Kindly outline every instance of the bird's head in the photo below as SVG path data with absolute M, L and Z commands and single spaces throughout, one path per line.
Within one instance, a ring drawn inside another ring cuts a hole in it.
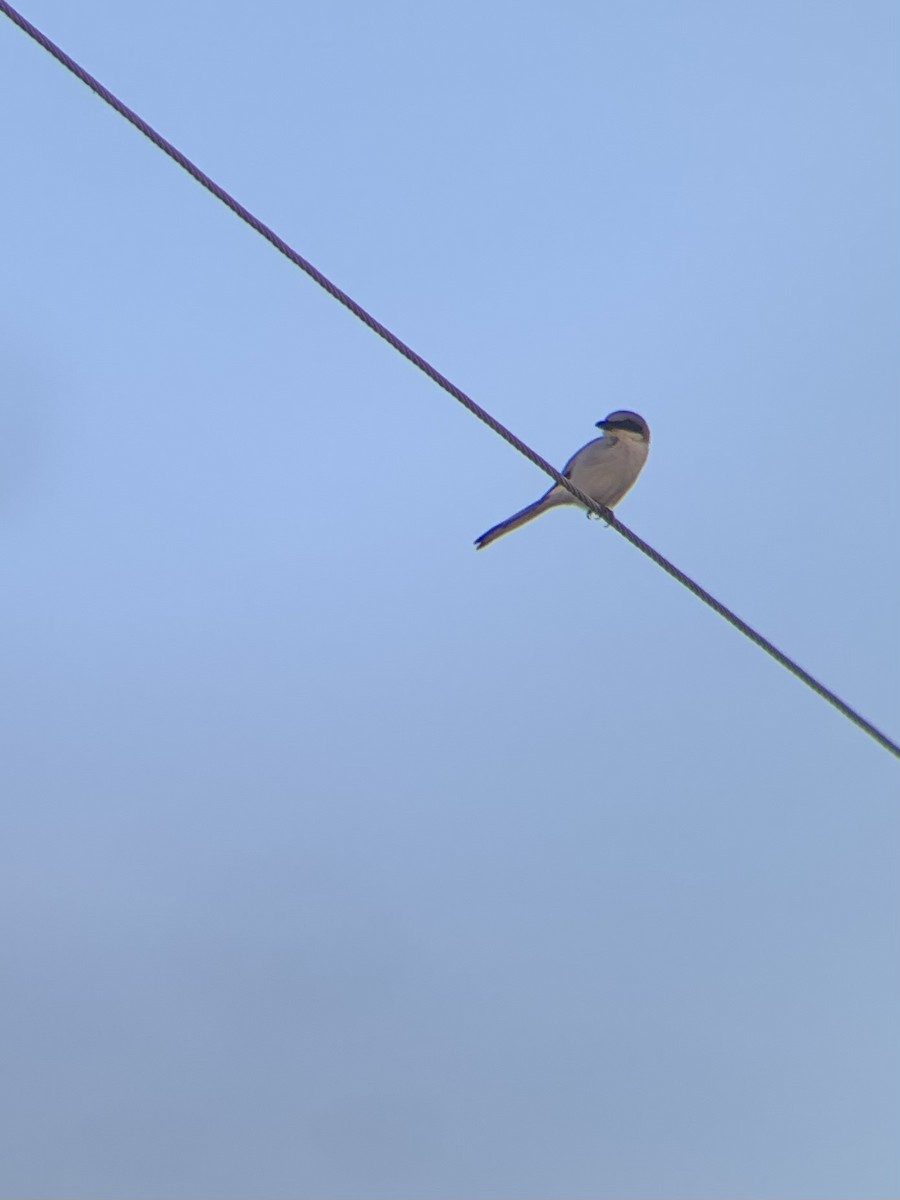
M 610 414 L 603 420 L 596 422 L 597 427 L 617 437 L 623 437 L 629 440 L 649 444 L 650 438 L 650 433 L 648 425 L 640 415 L 634 412 L 626 410 L 619 410 Z

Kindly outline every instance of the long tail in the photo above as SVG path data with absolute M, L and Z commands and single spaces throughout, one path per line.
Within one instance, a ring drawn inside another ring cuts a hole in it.
M 555 507 L 561 502 L 554 497 L 555 489 L 551 489 L 548 493 L 535 502 L 493 527 L 478 537 L 474 543 L 477 549 L 482 549 L 505 534 L 525 524 L 550 508 Z

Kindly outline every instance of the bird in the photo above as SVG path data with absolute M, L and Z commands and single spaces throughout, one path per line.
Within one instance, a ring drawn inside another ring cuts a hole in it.
M 612 509 L 624 496 L 635 482 L 647 458 L 650 440 L 650 430 L 645 420 L 638 413 L 619 409 L 595 424 L 603 431 L 601 436 L 589 442 L 573 455 L 562 470 L 562 474 L 577 488 L 606 508 Z M 574 496 L 561 485 L 555 484 L 540 499 L 483 533 L 475 542 L 476 549 L 482 549 L 505 534 L 521 526 L 550 509 L 564 504 L 579 504 Z

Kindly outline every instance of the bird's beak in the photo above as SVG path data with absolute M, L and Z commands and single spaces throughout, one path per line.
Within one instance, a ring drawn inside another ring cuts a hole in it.
M 596 423 L 596 427 L 606 431 L 610 426 L 608 420 L 601 420 Z

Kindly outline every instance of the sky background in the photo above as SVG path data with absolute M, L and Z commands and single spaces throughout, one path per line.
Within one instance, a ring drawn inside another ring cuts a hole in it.
M 0 1025 L 0 1195 L 30 1198 L 470 1198 L 893 1197 L 900 1193 L 900 778 L 896 761 L 599 522 L 559 510 L 476 555 L 472 538 L 542 493 L 547 480 L 268 247 L 4 19 L 0 21 L 0 370 Z M 541 453 L 561 465 L 612 409 L 636 408 L 654 431 L 649 463 L 618 515 L 885 731 L 900 736 L 897 440 L 900 428 L 900 12 L 894 0 L 445 4 L 22 0 L 24 13 L 318 266 Z

